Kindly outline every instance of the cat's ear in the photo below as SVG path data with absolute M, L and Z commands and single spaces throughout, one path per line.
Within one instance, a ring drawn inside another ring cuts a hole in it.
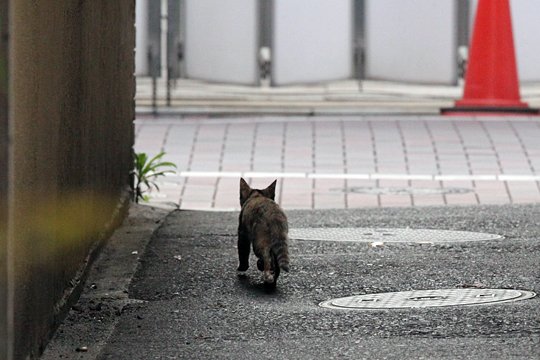
M 275 192 L 277 181 L 277 179 L 265 189 L 263 191 L 265 196 L 273 200 L 275 200 Z
M 242 177 L 240 180 L 240 204 L 243 205 L 243 204 L 247 199 L 252 189 L 250 187 L 247 183 Z

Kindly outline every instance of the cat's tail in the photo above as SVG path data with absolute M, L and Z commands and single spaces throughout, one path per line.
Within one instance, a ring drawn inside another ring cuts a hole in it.
M 289 272 L 289 262 L 288 245 L 286 241 L 281 241 L 274 244 L 272 250 L 278 265 L 281 269 L 287 272 Z

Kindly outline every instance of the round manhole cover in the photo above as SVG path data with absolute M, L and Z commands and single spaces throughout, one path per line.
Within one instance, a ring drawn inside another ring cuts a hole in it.
M 529 299 L 537 296 L 534 292 L 519 290 L 493 289 L 441 289 L 439 290 L 423 290 L 362 295 L 352 296 L 334 299 L 322 302 L 318 305 L 325 308 L 342 309 L 355 309 L 359 310 L 380 309 L 417 308 L 432 307 L 439 307 L 465 305 L 477 305 L 508 302 Z
M 399 228 L 292 228 L 289 232 L 289 238 L 293 239 L 302 240 L 336 241 L 349 242 L 407 242 L 426 243 L 449 242 L 481 241 L 502 239 L 502 235 L 475 232 L 443 230 Z
M 350 187 L 346 188 L 335 188 L 330 190 L 343 192 L 376 195 L 435 195 L 458 194 L 464 194 L 472 192 L 474 190 L 467 188 L 450 187 L 444 188 L 428 188 L 406 187 Z

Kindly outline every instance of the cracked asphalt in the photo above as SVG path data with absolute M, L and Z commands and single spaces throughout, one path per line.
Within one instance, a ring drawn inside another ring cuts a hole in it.
M 358 311 L 321 308 L 319 302 L 337 297 L 397 291 L 477 287 L 485 288 L 530 290 L 540 294 L 540 205 L 494 206 L 293 211 L 287 211 L 290 227 L 374 227 L 458 230 L 482 232 L 504 235 L 504 239 L 487 241 L 422 244 L 414 243 L 387 243 L 374 247 L 365 242 L 339 242 L 290 240 L 291 272 L 280 277 L 276 291 L 270 293 L 262 286 L 253 255 L 247 279 L 236 277 L 236 244 L 237 212 L 174 211 L 167 216 L 152 236 L 144 252 L 140 254 L 137 270 L 127 290 L 129 299 L 118 313 L 110 336 L 100 346 L 97 358 L 105 359 L 461 359 L 537 359 L 540 355 L 540 298 L 488 305 Z M 82 330 L 77 340 L 91 346 Z M 74 358 L 85 358 L 85 354 L 72 352 Z

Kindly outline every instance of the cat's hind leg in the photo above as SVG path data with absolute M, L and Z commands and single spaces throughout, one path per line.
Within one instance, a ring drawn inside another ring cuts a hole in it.
M 274 273 L 272 267 L 272 257 L 270 253 L 270 251 L 265 251 L 263 254 L 262 258 L 263 264 L 263 281 L 267 284 L 274 284 L 275 282 L 274 277 Z
M 272 266 L 274 274 L 274 282 L 277 282 L 277 280 L 280 274 L 280 268 L 278 264 L 277 258 L 274 254 L 272 257 Z
M 237 269 L 237 275 L 244 276 L 249 267 L 250 243 L 249 239 L 245 232 L 239 229 L 238 234 L 238 243 L 237 243 L 239 259 L 239 265 Z

